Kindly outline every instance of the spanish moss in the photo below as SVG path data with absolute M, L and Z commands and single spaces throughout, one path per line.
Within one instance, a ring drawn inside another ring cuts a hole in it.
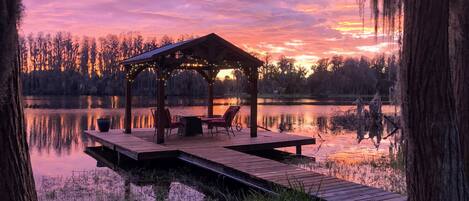
M 370 17 L 373 22 L 375 35 L 377 36 L 380 31 L 380 26 L 382 31 L 383 35 L 388 36 L 389 39 L 394 40 L 396 32 L 400 35 L 400 34 L 402 31 L 401 26 L 402 22 L 402 18 L 403 0 L 370 0 L 370 7 L 371 13 Z M 359 7 L 360 16 L 364 25 L 365 19 L 365 8 L 366 0 L 357 0 Z M 400 42 L 400 36 L 398 38 Z

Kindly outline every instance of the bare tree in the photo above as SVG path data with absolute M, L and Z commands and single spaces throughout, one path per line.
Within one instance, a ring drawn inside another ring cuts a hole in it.
M 37 199 L 32 171 L 26 138 L 21 100 L 19 75 L 20 67 L 20 61 L 17 26 L 18 25 L 21 11 L 21 2 L 17 0 L 0 0 L 0 48 L 0 87 L 0 125 L 0 197 L 2 200 L 17 201 L 29 201 Z
M 98 54 L 97 49 L 96 39 L 94 37 L 92 40 L 91 38 L 90 44 L 89 57 L 91 70 L 90 72 L 91 76 L 92 76 L 96 75 L 97 71 L 96 67 L 97 55 Z
M 80 69 L 79 69 L 81 74 L 86 76 L 89 72 L 89 68 L 88 64 L 89 60 L 89 48 L 90 50 L 89 43 L 89 39 L 88 37 L 84 37 L 82 41 L 82 43 L 80 53 Z

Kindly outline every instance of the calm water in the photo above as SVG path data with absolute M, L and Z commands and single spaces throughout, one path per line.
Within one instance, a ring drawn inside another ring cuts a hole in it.
M 258 105 L 258 123 L 274 131 L 279 132 L 279 126 L 284 125 L 288 130 L 278 134 L 283 135 L 290 133 L 318 138 L 317 144 L 303 147 L 303 154 L 316 158 L 317 162 L 313 163 L 298 163 L 303 167 L 357 182 L 375 186 L 402 193 L 405 189 L 402 171 L 393 165 L 399 150 L 399 135 L 393 135 L 386 138 L 388 134 L 385 130 L 371 133 L 365 130 L 361 132 L 343 129 L 332 123 L 331 118 L 355 107 L 351 106 L 342 106 L 302 104 L 298 105 Z M 74 178 L 84 172 L 102 172 L 99 174 L 107 179 L 120 178 L 106 167 L 97 167 L 97 161 L 84 153 L 85 147 L 96 145 L 84 136 L 83 131 L 96 128 L 96 119 L 109 116 L 112 120 L 112 128 L 123 128 L 124 110 L 119 107 L 123 104 L 120 98 L 107 98 L 108 101 L 92 97 L 49 99 L 28 97 L 26 101 L 28 105 L 45 106 L 58 109 L 25 109 L 25 117 L 30 151 L 35 179 L 38 190 L 50 193 L 49 189 L 59 189 L 63 187 L 68 178 Z M 143 107 L 133 108 L 132 122 L 134 128 L 153 127 L 153 122 L 149 108 Z M 206 106 L 174 106 L 169 108 L 173 115 L 200 115 L 206 113 Z M 175 181 L 169 184 L 169 192 L 182 188 L 186 192 L 190 191 L 189 196 L 199 196 L 203 201 L 204 193 Z M 245 127 L 249 119 L 249 106 L 243 106 L 236 120 Z M 216 101 L 222 104 L 214 106 L 214 113 L 219 114 L 223 113 L 229 103 L 236 102 L 232 99 L 220 99 Z M 392 106 L 383 106 L 383 112 L 393 115 L 396 109 Z M 93 181 L 92 177 L 80 175 L 81 181 Z M 121 180 L 117 188 L 116 192 L 120 192 L 119 188 L 123 188 L 125 181 Z M 293 147 L 281 149 L 292 153 L 295 151 Z M 141 187 L 134 187 L 132 191 L 146 191 Z M 139 198 L 153 200 L 154 196 L 145 196 Z M 60 197 L 54 190 L 54 194 L 50 198 Z M 95 180 L 92 185 L 100 185 Z

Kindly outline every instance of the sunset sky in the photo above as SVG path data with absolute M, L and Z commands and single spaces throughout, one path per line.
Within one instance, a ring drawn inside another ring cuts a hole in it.
M 153 36 L 160 37 L 165 34 L 176 38 L 182 34 L 196 35 L 200 36 L 214 32 L 244 49 L 262 54 L 268 52 L 275 58 L 282 55 L 294 58 L 299 64 L 308 67 L 320 57 L 329 57 L 336 54 L 347 56 L 356 56 L 363 55 L 372 56 L 380 52 L 386 52 L 395 47 L 389 40 L 381 37 L 375 38 L 369 15 L 366 13 L 365 25 L 363 29 L 356 0 L 292 0 L 288 1 L 272 0 L 183 0 L 121 0 L 23 0 L 25 12 L 21 28 L 23 34 L 42 32 L 47 33 L 61 31 L 66 31 L 79 36 L 83 35 L 99 37 L 108 34 L 116 34 L 135 31 L 145 36 Z

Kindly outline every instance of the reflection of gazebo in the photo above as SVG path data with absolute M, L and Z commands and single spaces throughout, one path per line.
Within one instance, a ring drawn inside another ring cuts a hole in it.
M 121 63 L 125 66 L 126 74 L 126 95 L 125 118 L 125 133 L 131 133 L 131 85 L 136 76 L 142 71 L 147 68 L 153 68 L 157 73 L 157 119 L 164 119 L 165 96 L 164 88 L 165 82 L 170 76 L 173 70 L 180 69 L 195 70 L 202 75 L 208 84 L 208 116 L 213 116 L 213 84 L 218 72 L 223 69 L 241 69 L 248 78 L 250 85 L 249 91 L 251 96 L 250 103 L 251 110 L 250 129 L 250 133 L 251 137 L 257 137 L 257 87 L 258 73 L 257 69 L 263 64 L 263 62 L 217 35 L 213 33 L 205 36 L 172 44 L 146 52 L 128 59 Z M 157 130 L 157 144 L 164 143 L 164 134 L 163 121 L 158 121 Z

